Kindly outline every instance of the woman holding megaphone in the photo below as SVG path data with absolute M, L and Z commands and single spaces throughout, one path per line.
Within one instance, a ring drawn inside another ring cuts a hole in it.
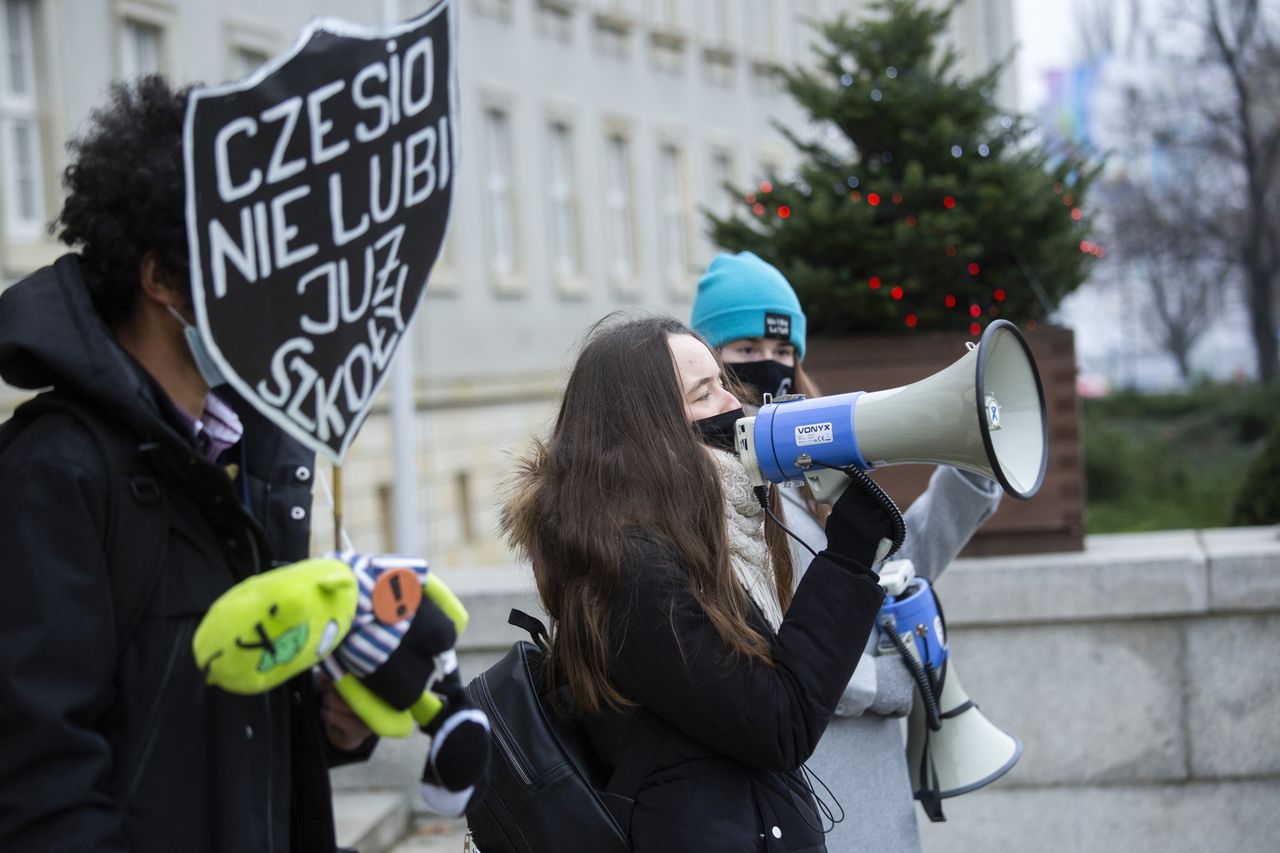
M 604 766 L 621 767 L 637 731 L 654 733 L 629 821 L 631 849 L 656 853 L 824 851 L 824 822 L 801 769 L 833 713 L 868 642 L 883 596 L 870 563 L 895 524 L 884 504 L 860 488 L 849 488 L 831 509 L 826 547 L 809 564 L 803 581 L 792 585 L 790 552 L 780 539 L 772 550 L 764 540 L 763 512 L 729 440 L 742 404 L 725 389 L 720 364 L 705 343 L 673 318 L 605 319 L 588 337 L 571 372 L 551 435 L 525 458 L 502 518 L 510 542 L 530 560 L 542 603 L 552 620 L 550 679 L 567 690 Z
M 914 684 L 897 655 L 877 657 L 869 646 L 844 692 L 833 719 L 808 765 L 834 794 L 847 815 L 827 836 L 828 850 L 919 853 L 921 846 L 898 718 L 910 712 Z M 750 252 L 716 256 L 699 282 L 690 325 L 718 351 L 728 374 L 757 405 L 765 394 L 821 396 L 802 368 L 806 341 L 806 318 L 792 287 L 778 270 Z M 1001 491 L 996 481 L 941 465 L 932 476 L 927 489 L 904 514 L 908 538 L 896 558 L 913 560 L 916 574 L 932 582 L 962 549 L 979 525 L 997 509 Z M 833 526 L 827 507 L 814 501 L 808 488 L 776 489 L 782 495 L 787 526 L 816 551 L 823 547 Z M 795 542 L 792 548 L 796 579 L 802 579 L 812 557 Z

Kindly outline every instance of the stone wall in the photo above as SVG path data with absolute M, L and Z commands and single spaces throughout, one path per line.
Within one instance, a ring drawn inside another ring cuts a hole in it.
M 921 823 L 926 853 L 1035 850 L 1039 853 L 1267 850 L 1280 835 L 1280 664 L 1280 530 L 1270 527 L 1087 537 L 1084 552 L 965 559 L 957 562 L 937 584 L 949 621 L 954 661 L 967 689 L 989 719 L 1023 741 L 1023 758 L 1007 776 L 983 790 L 946 801 L 947 823 Z M 463 666 L 472 674 L 502 653 L 520 633 L 505 624 L 510 607 L 538 610 L 526 568 L 448 569 L 441 573 L 463 596 L 474 618 L 464 644 Z M 426 742 L 383 743 L 374 762 L 334 774 L 341 788 L 409 784 L 419 772 Z

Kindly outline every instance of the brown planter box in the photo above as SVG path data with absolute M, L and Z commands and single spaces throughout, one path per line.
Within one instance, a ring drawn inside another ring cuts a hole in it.
M 1034 331 L 1022 330 L 1033 352 L 1045 394 L 1048 419 L 1049 459 L 1045 479 L 1037 495 L 1027 502 L 1006 497 L 995 515 L 981 527 L 963 553 L 970 556 L 1083 550 L 1084 529 L 1084 487 L 1073 334 L 1069 329 L 1041 326 Z M 973 339 L 965 334 L 924 333 L 901 336 L 865 336 L 854 339 L 811 340 L 805 360 L 805 369 L 825 393 L 885 390 L 921 380 L 952 363 L 965 354 L 965 342 Z M 901 465 L 876 470 L 874 477 L 904 509 L 925 490 L 933 466 Z

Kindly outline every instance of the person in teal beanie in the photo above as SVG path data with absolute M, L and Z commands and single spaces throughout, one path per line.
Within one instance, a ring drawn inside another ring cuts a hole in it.
M 830 853 L 872 850 L 882 853 L 920 853 L 921 845 L 899 718 L 909 712 L 914 690 L 909 673 L 896 656 L 876 656 L 872 639 L 808 765 L 829 788 L 846 814 L 825 838 Z M 752 398 L 745 403 L 759 405 L 765 393 L 822 395 L 802 369 L 806 346 L 806 317 L 790 284 L 777 269 L 750 252 L 717 255 L 700 280 L 689 323 L 719 354 L 726 370 Z M 938 466 L 926 490 L 904 514 L 908 537 L 895 559 L 912 559 L 917 575 L 933 582 L 998 506 L 1001 491 L 994 481 L 947 466 Z M 807 489 L 780 489 L 787 525 L 815 551 L 823 548 L 828 507 L 816 503 Z M 797 543 L 791 542 L 797 584 L 812 556 Z

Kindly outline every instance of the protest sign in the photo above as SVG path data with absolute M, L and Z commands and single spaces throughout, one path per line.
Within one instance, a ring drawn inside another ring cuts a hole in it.
M 340 463 L 368 412 L 420 302 L 443 242 L 452 206 L 458 144 L 452 1 L 444 0 L 422 17 L 383 29 L 325 19 L 311 24 L 291 51 L 243 82 L 192 91 L 184 131 L 188 229 L 194 306 L 199 332 L 229 383 L 264 414 L 306 444 Z

